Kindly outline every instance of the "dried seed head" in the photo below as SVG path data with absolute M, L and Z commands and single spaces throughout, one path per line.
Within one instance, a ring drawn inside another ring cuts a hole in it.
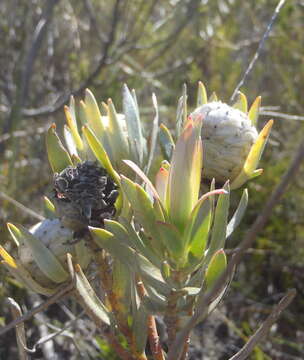
M 63 224 L 74 231 L 78 231 L 90 225 L 97 226 L 103 226 L 103 219 L 112 219 L 115 214 L 115 208 L 114 204 L 118 195 L 117 186 L 110 177 L 106 171 L 95 162 L 90 161 L 86 161 L 78 164 L 75 167 L 69 166 L 60 173 L 55 173 L 54 178 L 55 203 L 56 211 Z

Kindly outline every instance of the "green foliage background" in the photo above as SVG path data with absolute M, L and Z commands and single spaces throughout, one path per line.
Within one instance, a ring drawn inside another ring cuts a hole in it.
M 140 107 L 148 129 L 153 117 L 151 93 L 156 93 L 160 107 L 160 120 L 170 125 L 174 121 L 177 101 L 184 83 L 188 86 L 189 108 L 193 109 L 196 97 L 197 81 L 202 80 L 210 93 L 214 90 L 223 101 L 228 101 L 257 48 L 278 1 L 262 0 L 246 2 L 239 0 L 198 1 L 194 0 L 134 1 L 29 1 L 1 1 L 0 11 L 0 190 L 38 212 L 42 212 L 42 196 L 50 190 L 50 170 L 47 162 L 44 141 L 44 131 L 53 121 L 61 128 L 64 122 L 62 106 L 55 107 L 65 96 L 85 83 L 100 101 L 112 97 L 119 111 L 121 107 L 120 92 L 124 82 L 137 90 Z M 290 287 L 295 287 L 298 292 L 297 298 L 281 318 L 262 351 L 273 359 L 299 359 L 303 357 L 304 315 L 304 185 L 303 170 L 297 177 L 272 216 L 265 230 L 260 234 L 253 250 L 246 258 L 236 277 L 233 289 L 227 297 L 228 313 L 242 333 L 249 335 L 256 327 L 280 294 Z M 303 51 L 304 35 L 303 29 L 304 7 L 303 1 L 287 1 L 281 11 L 259 59 L 242 89 L 252 103 L 257 94 L 262 96 L 263 109 L 296 116 L 274 116 L 275 125 L 261 165 L 265 170 L 263 176 L 249 184 L 249 208 L 240 228 L 229 245 L 236 246 L 263 206 L 271 191 L 279 181 L 304 133 L 304 55 Z M 31 225 L 37 220 L 0 197 L 1 244 L 6 244 L 8 237 L 5 225 L 7 221 Z M 50 20 L 36 54 L 31 60 L 32 71 L 27 75 L 29 57 L 39 22 L 49 10 Z M 1 303 L 9 293 L 21 300 L 24 294 L 1 270 Z M 107 41 L 109 46 L 107 59 L 94 76 L 89 78 L 104 54 Z M 261 115 L 259 122 L 260 128 L 271 116 Z M 116 17 L 112 14 L 116 2 L 118 9 Z M 77 95 L 82 96 L 81 88 Z

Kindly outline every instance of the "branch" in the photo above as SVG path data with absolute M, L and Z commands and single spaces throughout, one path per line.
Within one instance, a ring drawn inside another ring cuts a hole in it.
M 8 195 L 1 191 L 0 192 L 0 198 L 5 200 L 17 207 L 18 209 L 32 217 L 40 221 L 42 221 L 46 218 L 43 216 L 28 208 L 16 200 L 12 198 Z
M 24 323 L 20 323 L 19 325 L 16 325 L 16 336 L 18 348 L 19 360 L 29 360 L 29 358 L 26 352 L 26 337 Z M 11 298 L 7 298 L 11 311 L 11 313 L 14 319 L 16 319 L 22 315 L 22 313 L 21 309 L 19 305 L 15 300 Z
M 278 319 L 282 312 L 293 300 L 296 295 L 296 291 L 297 290 L 293 289 L 289 291 L 273 309 L 269 316 L 267 318 L 261 325 L 255 333 L 250 337 L 248 341 L 239 352 L 233 356 L 228 360 L 243 360 L 247 358 L 253 350 L 256 345 L 263 340 L 264 340 L 271 327 Z
M 20 317 L 0 329 L 0 336 L 4 334 L 16 326 L 28 320 L 33 317 L 36 313 L 40 312 L 47 308 L 54 303 L 61 299 L 73 290 L 74 286 L 74 285 L 73 281 L 67 285 L 62 286 L 57 292 L 46 300 L 46 301 L 35 307 Z
M 278 15 L 286 0 L 280 0 L 276 8 L 275 9 L 270 21 L 267 26 L 266 30 L 260 42 L 257 50 L 249 64 L 243 76 L 240 81 L 237 85 L 230 99 L 231 103 L 234 100 L 239 90 L 243 85 L 254 66 L 264 46 L 265 42 L 268 38 L 273 25 Z
M 35 117 L 43 115 L 49 115 L 53 114 L 59 110 L 65 104 L 69 101 L 71 95 L 78 95 L 82 93 L 92 82 L 108 64 L 108 57 L 111 46 L 115 39 L 118 24 L 119 16 L 119 5 L 121 0 L 116 0 L 113 11 L 112 16 L 111 27 L 109 35 L 107 40 L 104 44 L 102 54 L 95 68 L 89 76 L 81 83 L 77 89 L 75 89 L 67 94 L 62 95 L 60 100 L 51 105 L 46 106 L 36 109 L 23 109 L 22 114 L 27 117 Z

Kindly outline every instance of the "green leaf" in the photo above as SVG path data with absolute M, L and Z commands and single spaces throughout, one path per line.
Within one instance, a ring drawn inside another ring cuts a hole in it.
M 208 102 L 206 89 L 204 85 L 200 80 L 198 84 L 197 102 L 197 107 L 199 107 L 207 103 Z
M 69 153 L 71 156 L 75 155 L 79 155 L 78 154 L 75 141 L 74 141 L 70 128 L 66 125 L 64 125 L 64 130 L 63 128 L 65 142 L 67 146 Z
M 247 157 L 242 170 L 235 180 L 234 179 L 231 185 L 231 189 L 235 189 L 241 186 L 245 182 L 253 176 L 257 176 L 261 173 L 260 170 L 256 173 L 255 171 L 264 149 L 270 133 L 271 128 L 273 124 L 273 120 L 269 120 L 259 134 L 256 142 L 252 146 Z
M 147 193 L 140 186 L 129 179 L 122 175 L 121 178 L 121 187 L 128 199 L 135 214 L 136 220 L 141 223 L 141 224 L 145 229 L 147 231 L 152 235 L 154 233 L 155 225 L 156 220 L 152 202 Z
M 243 217 L 247 207 L 248 203 L 248 190 L 246 189 L 244 189 L 241 199 L 237 208 L 227 227 L 226 238 L 228 238 L 237 227 L 240 223 Z
M 149 313 L 143 303 L 140 303 L 139 307 L 135 314 L 133 323 L 132 327 L 133 329 L 133 333 L 135 337 L 137 351 L 140 353 L 144 353 L 147 342 L 148 332 L 148 327 L 147 325 Z
M 253 103 L 250 108 L 249 113 L 248 111 L 248 116 L 251 121 L 252 125 L 255 126 L 257 125 L 258 118 L 259 116 L 259 112 L 261 104 L 261 96 L 258 96 Z
M 187 89 L 186 84 L 184 84 L 183 89 L 183 93 L 178 102 L 176 120 L 176 134 L 178 138 L 180 135 L 184 125 L 186 124 L 187 120 Z
M 127 230 L 128 231 L 129 241 L 132 242 L 132 247 L 134 248 L 145 257 L 154 265 L 159 269 L 161 265 L 161 261 L 159 257 L 151 250 L 149 246 L 146 246 L 146 244 L 135 230 L 132 224 L 127 219 L 119 217 L 120 224 L 121 222 Z
M 85 106 L 83 107 L 85 112 L 86 120 L 98 138 L 103 139 L 104 135 L 105 135 L 105 131 L 101 118 L 101 114 L 96 100 L 92 92 L 88 89 L 86 89 L 85 92 L 85 103 L 84 101 Z
M 205 277 L 206 291 L 210 291 L 216 282 L 218 280 L 225 270 L 227 266 L 227 261 L 225 253 L 223 249 L 221 249 L 214 253 L 214 254 L 211 259 L 207 269 Z
M 177 142 L 174 150 L 170 168 L 167 195 L 166 206 L 172 223 L 178 227 L 182 232 L 188 220 L 191 212 L 197 202 L 199 193 L 201 178 L 202 150 L 202 143 L 200 137 L 201 121 L 197 121 L 194 123 L 190 120 L 183 131 Z
M 205 265 L 208 264 L 214 253 L 218 251 L 219 249 L 224 248 L 226 238 L 227 224 L 228 215 L 229 209 L 229 183 L 227 182 L 224 186 L 224 188 L 227 192 L 227 194 L 221 194 L 218 199 L 217 204 L 215 211 L 214 220 L 212 231 L 212 235 L 209 247 L 204 262 Z
M 189 253 L 197 259 L 201 259 L 204 254 L 208 239 L 212 220 L 212 214 L 211 207 L 209 199 L 215 195 L 223 194 L 227 192 L 223 189 L 217 189 L 204 194 L 198 201 L 191 213 L 190 218 L 185 231 L 185 235 Z
M 110 325 L 111 321 L 110 320 L 110 315 L 106 308 L 100 300 L 91 286 L 89 282 L 81 270 L 80 266 L 76 267 L 74 274 L 75 290 L 82 303 L 87 310 L 87 313 L 93 314 L 94 318 L 98 318 L 103 324 Z
M 158 130 L 159 116 L 157 101 L 157 99 L 154 93 L 152 95 L 152 102 L 155 112 L 154 120 L 153 121 L 151 134 L 150 141 L 149 155 L 146 168 L 144 173 L 148 174 L 153 161 L 156 149 L 157 139 Z
M 46 145 L 49 162 L 51 166 L 53 172 L 59 173 L 63 170 L 68 166 L 73 164 L 69 154 L 66 149 L 65 149 L 56 132 L 56 125 L 53 123 L 47 132 L 46 139 Z
M 177 266 L 179 264 L 182 266 L 186 260 L 184 256 L 185 254 L 185 249 L 183 240 L 182 236 L 177 227 L 172 224 L 157 221 L 156 225 L 163 245 L 167 250 L 170 256 Z
M 173 150 L 175 146 L 174 141 L 170 132 L 167 127 L 163 124 L 160 125 L 159 134 L 159 138 L 160 146 L 164 157 L 168 162 L 171 159 Z
M 25 285 L 29 289 L 35 292 L 48 296 L 52 295 L 57 289 L 50 289 L 43 287 L 33 279 L 29 272 L 24 268 L 20 261 L 16 260 L 10 256 L 6 250 L 0 245 L 0 255 L 3 259 L 1 262 L 6 268 L 20 284 Z
M 117 238 L 110 232 L 100 228 L 88 227 L 91 233 L 96 244 L 102 248 L 106 249 L 114 258 L 116 258 L 126 265 L 133 269 L 136 258 L 136 254 L 135 250 L 128 246 Z
M 26 229 L 21 225 L 16 226 L 12 224 L 8 224 L 9 231 L 17 238 L 19 244 L 24 243 L 30 249 L 35 261 L 42 272 L 50 279 L 56 283 L 62 283 L 68 279 L 68 274 L 65 270 L 61 264 L 48 248 L 38 239 L 34 236 Z
M 236 101 L 233 105 L 233 108 L 237 109 L 247 114 L 248 109 L 248 105 L 246 96 L 241 92 L 239 91 L 237 96 L 238 96 Z
M 131 273 L 128 267 L 120 261 L 114 258 L 112 266 L 113 271 L 112 272 L 112 290 L 115 295 L 116 299 L 119 303 L 120 311 L 128 316 L 129 307 L 131 303 L 131 295 L 130 291 L 131 281 Z
M 46 217 L 49 218 L 54 218 L 56 216 L 55 213 L 55 207 L 54 205 L 48 197 L 45 196 L 43 197 L 44 201 L 44 212 Z
M 119 119 L 117 114 L 113 103 L 110 98 L 107 105 L 109 121 L 109 125 L 107 129 L 108 134 L 111 140 L 111 146 L 113 150 L 113 157 L 118 167 L 120 165 L 122 159 L 130 157 L 129 152 L 129 148 L 126 135 L 123 130 L 122 126 L 121 119 Z
M 81 267 L 81 268 L 86 269 L 92 258 L 92 254 L 90 250 L 88 248 L 84 240 L 82 240 L 75 243 L 75 249 L 77 261 Z
M 215 92 L 212 92 L 211 96 L 209 98 L 208 102 L 214 102 L 218 101 L 218 98 Z
M 143 161 L 144 151 L 144 138 L 142 133 L 141 122 L 140 122 L 138 106 L 126 84 L 123 87 L 123 111 L 126 119 L 126 123 L 128 131 L 129 140 L 133 157 L 134 155 L 140 165 Z
M 72 138 L 73 138 L 75 145 L 78 150 L 82 151 L 84 147 L 83 144 L 83 142 L 78 131 L 77 123 L 75 113 L 74 105 L 74 101 L 72 101 L 73 107 L 73 109 L 71 109 L 67 106 L 64 107 L 64 109 L 69 130 L 70 130 Z
M 83 132 L 87 140 L 87 141 L 95 156 L 100 163 L 107 171 L 116 183 L 119 184 L 120 180 L 119 176 L 112 166 L 112 165 L 108 156 L 103 146 L 96 137 L 89 127 L 85 126 L 83 126 Z
M 145 287 L 149 286 L 155 289 L 156 291 L 160 295 L 167 297 L 170 293 L 172 289 L 167 283 L 165 283 L 159 268 L 155 266 L 149 261 L 146 258 L 139 254 L 138 253 L 136 258 L 137 264 L 137 268 L 139 272 L 141 277 L 145 284 Z

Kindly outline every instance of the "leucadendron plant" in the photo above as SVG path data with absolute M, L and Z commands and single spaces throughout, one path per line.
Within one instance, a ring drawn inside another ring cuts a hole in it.
M 164 124 L 158 125 L 158 113 L 156 96 L 151 97 L 155 112 L 151 136 L 145 137 L 134 90 L 123 87 L 123 113 L 117 113 L 111 100 L 102 104 L 102 112 L 90 90 L 86 91 L 85 100 L 76 105 L 73 97 L 65 110 L 67 124 L 64 129 L 66 149 L 57 134 L 55 125 L 51 126 L 46 136 L 47 153 L 53 173 L 52 190 L 45 203 L 51 217 L 36 225 L 28 231 L 20 225 L 7 224 L 15 246 L 13 257 L 1 247 L 2 262 L 17 279 L 31 290 L 46 295 L 51 295 L 64 286 L 73 283 L 72 293 L 121 359 L 141 359 L 168 360 L 186 359 L 190 339 L 176 343 L 176 338 L 186 322 L 190 330 L 216 307 L 224 295 L 233 275 L 228 276 L 202 310 L 200 305 L 202 297 L 212 289 L 227 267 L 228 260 L 224 250 L 226 240 L 242 220 L 248 201 L 248 193 L 245 188 L 235 213 L 230 217 L 229 206 L 231 191 L 263 172 L 256 169 L 273 123 L 269 121 L 258 135 L 256 128 L 260 102 L 258 97 L 248 112 L 246 97 L 240 93 L 238 101 L 232 106 L 219 102 L 214 93 L 208 101 L 204 86 L 199 83 L 197 107 L 188 115 L 186 91 L 179 101 L 176 126 L 171 132 Z M 164 339 L 159 339 L 155 316 L 165 324 L 167 335 Z M 156 146 L 157 134 L 164 161 L 156 163 L 159 156 Z M 103 294 L 99 295 L 94 290 L 96 278 L 103 288 Z M 159 167 L 155 178 L 150 178 L 150 167 Z M 92 271 L 96 276 L 92 281 Z

